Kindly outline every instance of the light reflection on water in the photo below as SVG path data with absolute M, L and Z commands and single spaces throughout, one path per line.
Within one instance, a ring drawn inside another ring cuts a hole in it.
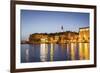
M 47 61 L 48 48 L 48 45 L 46 44 L 41 44 L 40 49 L 40 60 L 43 61 Z
M 71 60 L 69 61 L 74 60 L 89 60 L 90 52 L 89 53 L 90 49 L 89 51 L 90 46 L 89 48 L 89 43 L 75 43 L 61 44 L 56 44 L 50 43 L 52 44 L 22 44 L 21 47 L 21 61 L 22 63 L 29 62 L 38 62 L 53 61 L 64 61 Z

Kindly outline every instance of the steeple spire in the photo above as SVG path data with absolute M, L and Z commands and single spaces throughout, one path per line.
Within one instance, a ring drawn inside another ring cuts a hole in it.
M 62 33 L 64 31 L 63 28 L 63 24 L 61 27 Z

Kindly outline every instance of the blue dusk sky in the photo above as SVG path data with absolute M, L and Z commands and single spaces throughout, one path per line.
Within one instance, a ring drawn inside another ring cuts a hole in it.
M 76 12 L 68 12 L 52 11 L 45 11 L 29 10 L 21 10 L 21 40 L 26 40 L 29 36 L 30 34 L 37 33 L 50 33 L 61 32 L 61 28 L 63 25 L 63 30 L 66 31 L 73 31 L 78 32 L 79 30 L 79 28 L 85 27 L 89 27 L 89 13 L 84 13 L 80 12 L 82 13 Z

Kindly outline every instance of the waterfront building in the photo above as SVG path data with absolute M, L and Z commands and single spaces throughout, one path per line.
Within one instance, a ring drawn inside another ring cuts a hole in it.
M 79 42 L 89 42 L 90 38 L 90 32 L 89 27 L 84 27 L 86 28 L 80 28 L 79 31 Z
M 78 42 L 82 42 L 80 43 L 85 42 L 89 42 L 90 36 L 89 31 L 89 27 L 84 27 L 86 28 L 81 28 L 80 27 L 79 32 L 74 32 L 68 31 L 64 32 L 50 33 L 51 34 L 43 33 L 38 33 L 30 35 L 29 40 L 31 43 L 39 43 L 43 42 L 50 43 L 67 43 Z

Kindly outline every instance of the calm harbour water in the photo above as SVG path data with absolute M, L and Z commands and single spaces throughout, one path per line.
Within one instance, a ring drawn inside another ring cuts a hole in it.
M 53 61 L 67 61 L 71 60 L 69 61 L 76 60 L 88 60 L 89 58 L 89 53 L 90 55 L 89 48 L 89 43 L 76 43 L 62 44 L 56 44 L 50 43 L 52 44 L 21 44 L 21 63 L 34 62 L 38 62 Z

